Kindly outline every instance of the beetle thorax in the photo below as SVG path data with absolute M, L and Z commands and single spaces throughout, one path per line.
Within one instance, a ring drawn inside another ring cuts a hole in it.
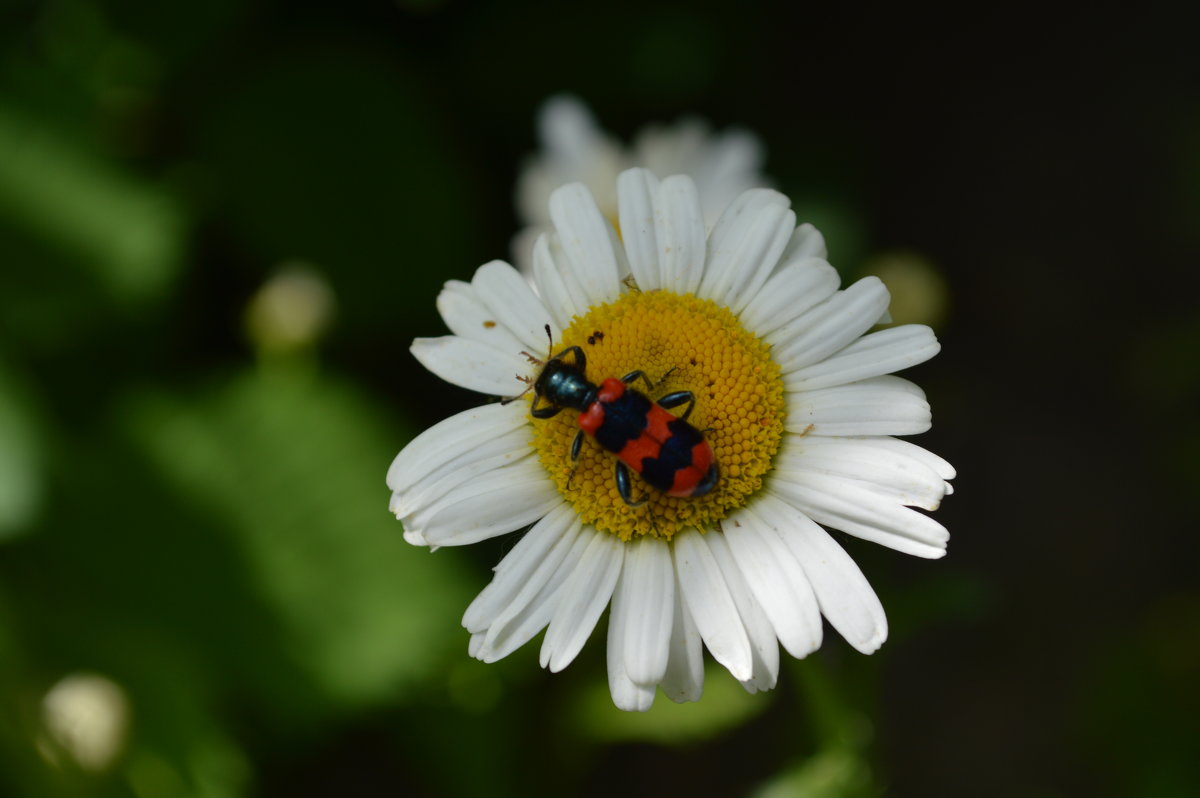
M 539 375 L 535 384 L 535 392 L 553 405 L 582 410 L 594 400 L 596 386 L 589 382 L 577 366 L 558 360 L 550 360 Z

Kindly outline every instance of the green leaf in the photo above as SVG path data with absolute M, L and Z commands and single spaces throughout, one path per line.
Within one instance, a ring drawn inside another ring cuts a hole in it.
M 19 533 L 30 525 L 37 513 L 43 500 L 44 488 L 42 439 L 43 427 L 21 382 L 4 360 L 0 358 L 0 540 Z
M 86 278 L 97 283 L 118 303 L 137 303 L 159 296 L 177 274 L 181 260 L 185 222 L 180 208 L 164 190 L 87 150 L 56 129 L 4 102 L 0 102 L 0 209 L 0 216 L 79 266 Z M 20 270 L 25 263 L 5 263 L 6 269 Z
M 369 703 L 439 673 L 442 654 L 462 647 L 459 617 L 469 598 L 454 559 L 405 544 L 399 523 L 387 512 L 386 468 L 402 442 L 361 394 L 350 386 L 286 371 L 242 375 L 193 403 L 162 395 L 141 397 L 128 410 L 136 436 L 162 471 L 190 502 L 206 507 L 224 521 L 251 568 L 266 601 L 280 619 L 294 659 L 335 699 L 347 703 Z
M 874 796 L 880 794 L 880 790 L 872 785 L 872 777 L 868 762 L 852 750 L 841 748 L 822 750 L 799 764 L 786 769 L 774 777 L 752 794 L 754 798 L 846 798 Z
M 764 710 L 770 703 L 770 696 L 748 694 L 725 670 L 711 664 L 706 668 L 703 698 L 698 702 L 678 704 L 659 694 L 650 710 L 644 713 L 620 711 L 613 706 L 606 681 L 596 681 L 581 695 L 575 712 L 576 722 L 583 734 L 603 742 L 650 742 L 664 744 L 692 743 L 713 738 L 744 723 Z

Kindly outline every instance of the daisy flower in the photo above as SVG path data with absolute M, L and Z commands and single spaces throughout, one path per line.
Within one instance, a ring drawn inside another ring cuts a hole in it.
M 775 686 L 780 648 L 800 659 L 822 642 L 822 616 L 857 650 L 871 654 L 888 635 L 883 608 L 861 571 L 825 526 L 917 556 L 942 557 L 949 533 L 917 508 L 934 510 L 955 473 L 945 460 L 893 436 L 921 433 L 930 427 L 930 410 L 921 388 L 891 373 L 927 360 L 940 348 L 930 328 L 912 324 L 871 332 L 890 301 L 882 282 L 870 276 L 842 290 L 819 233 L 807 223 L 798 227 L 786 197 L 770 189 L 750 189 L 734 201 L 707 235 L 699 194 L 693 179 L 630 169 L 617 179 L 617 229 L 585 187 L 577 182 L 554 191 L 548 203 L 554 230 L 537 238 L 532 282 L 498 260 L 480 267 L 471 282 L 449 281 L 437 301 L 451 336 L 415 340 L 411 351 L 426 368 L 455 385 L 510 401 L 485 404 L 445 420 L 419 435 L 397 456 L 388 473 L 392 512 L 403 522 L 408 542 L 433 548 L 468 544 L 529 527 L 464 614 L 470 654 L 486 662 L 498 661 L 544 630 L 540 663 L 557 673 L 578 655 L 608 606 L 607 672 L 613 701 L 624 710 L 647 710 L 659 688 L 674 701 L 698 700 L 703 686 L 702 646 L 750 692 Z M 579 414 L 569 409 L 545 420 L 531 416 L 532 390 L 513 402 L 539 375 L 548 357 L 579 346 L 592 383 L 641 369 L 654 384 L 651 399 L 689 390 L 696 399 L 688 420 L 710 443 L 720 478 L 704 496 L 672 497 L 632 478 L 636 507 L 624 501 L 614 479 L 614 457 L 588 436 L 573 463 L 571 451 Z
M 644 167 L 660 177 L 677 174 L 689 175 L 696 184 L 706 228 L 710 229 L 727 206 L 745 190 L 771 184 L 760 172 L 765 153 L 759 139 L 746 130 L 730 129 L 716 135 L 704 120 L 693 117 L 682 119 L 671 125 L 650 125 L 639 132 L 628 148 L 601 128 L 585 104 L 576 97 L 561 94 L 546 101 L 538 113 L 538 132 L 542 150 L 528 161 L 517 178 L 516 202 L 519 215 L 527 227 L 513 239 L 514 257 L 524 270 L 529 271 L 528 254 L 538 235 L 553 228 L 547 211 L 550 194 L 558 187 L 573 182 L 582 182 L 591 192 L 602 213 L 615 226 L 618 222 L 616 182 L 619 174 L 629 167 Z

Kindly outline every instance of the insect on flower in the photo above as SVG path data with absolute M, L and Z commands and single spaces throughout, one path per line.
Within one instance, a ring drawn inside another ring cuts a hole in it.
M 633 469 L 652 487 L 673 497 L 699 497 L 710 492 L 719 478 L 711 446 L 701 432 L 687 422 L 696 401 L 692 391 L 675 391 L 654 400 L 629 386 L 641 379 L 651 392 L 656 385 L 639 369 L 619 378 L 606 378 L 598 385 L 588 380 L 586 356 L 580 346 L 571 346 L 550 357 L 531 386 L 536 396 L 529 413 L 536 419 L 550 419 L 567 408 L 579 411 L 578 422 L 580 429 L 573 440 L 570 451 L 572 463 L 578 462 L 585 432 L 617 457 L 614 469 L 619 495 L 630 507 L 640 507 L 647 499 L 633 500 L 629 469 Z M 686 404 L 683 414 L 677 418 L 666 410 Z M 546 331 L 553 347 L 550 329 L 547 324 Z
M 740 194 L 708 231 L 694 181 L 633 169 L 618 178 L 617 230 L 584 185 L 558 187 L 548 202 L 553 227 L 533 245 L 530 278 L 500 260 L 483 265 L 468 282 L 449 280 L 436 303 L 452 334 L 415 340 L 411 349 L 422 364 L 449 382 L 489 396 L 513 397 L 514 374 L 532 401 L 487 402 L 438 423 L 407 444 L 388 470 L 389 508 L 403 523 L 406 541 L 431 548 L 473 544 L 527 527 L 463 615 L 471 655 L 487 663 L 504 658 L 545 630 L 538 662 L 555 673 L 574 661 L 608 609 L 606 653 L 609 689 L 618 708 L 645 712 L 659 691 L 675 702 L 701 699 L 705 677 L 703 648 L 751 693 L 773 688 L 780 672 L 780 648 L 800 659 L 823 645 L 823 616 L 858 652 L 874 653 L 888 637 L 887 615 L 863 573 L 827 527 L 916 556 L 943 557 L 950 532 L 928 515 L 950 491 L 954 469 L 940 457 L 900 438 L 930 429 L 930 407 L 919 386 L 893 373 L 933 358 L 940 346 L 929 327 L 905 324 L 874 331 L 890 301 L 884 283 L 870 276 L 842 289 L 817 229 L 798 222 L 785 196 L 764 188 Z

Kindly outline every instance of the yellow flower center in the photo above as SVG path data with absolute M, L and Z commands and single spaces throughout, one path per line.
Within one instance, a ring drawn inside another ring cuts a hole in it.
M 696 404 L 687 422 L 702 432 L 712 448 L 719 473 L 717 485 L 705 496 L 671 497 L 642 481 L 631 467 L 632 500 L 649 499 L 642 507 L 631 507 L 620 497 L 614 476 L 616 456 L 587 436 L 576 464 L 570 460 L 571 445 L 578 431 L 577 412 L 567 409 L 550 419 L 532 419 L 535 449 L 561 494 L 572 504 L 583 521 L 626 540 L 640 534 L 669 539 L 685 527 L 711 528 L 759 489 L 782 439 L 785 408 L 780 367 L 770 359 L 768 345 L 744 329 L 730 310 L 692 295 L 632 291 L 610 304 L 596 307 L 574 320 L 555 347 L 556 354 L 571 346 L 579 346 L 587 356 L 586 378 L 596 384 L 640 369 L 655 386 L 650 390 L 640 379 L 629 386 L 655 399 L 676 391 L 692 391 Z M 681 416 L 686 404 L 669 411 Z

